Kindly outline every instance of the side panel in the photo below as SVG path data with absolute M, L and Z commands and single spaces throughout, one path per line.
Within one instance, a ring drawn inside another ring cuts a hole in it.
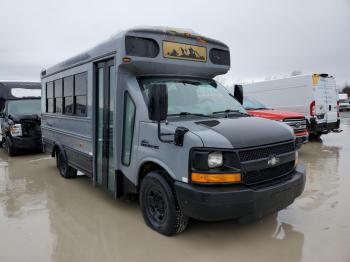
M 139 139 L 137 145 L 138 151 L 136 163 L 139 168 L 144 162 L 151 161 L 157 163 L 165 169 L 174 180 L 181 181 L 187 183 L 189 170 L 189 153 L 192 147 L 202 147 L 203 143 L 199 137 L 193 133 L 190 132 L 186 133 L 183 146 L 176 146 L 171 143 L 164 143 L 160 142 L 157 136 L 157 124 L 149 122 L 139 122 Z M 162 131 L 166 133 L 174 133 L 176 127 L 175 125 L 169 126 L 162 124 Z M 132 175 L 131 179 L 137 186 L 137 176 Z M 167 138 L 171 139 L 172 135 Z
M 311 76 L 297 76 L 299 77 L 294 77 L 283 79 L 267 81 L 244 85 L 244 94 L 255 98 L 265 104 L 270 108 L 288 111 L 297 112 L 303 114 L 307 117 L 310 113 L 310 104 L 313 100 L 313 90 Z
M 92 145 L 92 84 L 93 80 L 92 69 L 92 64 L 90 63 L 55 74 L 42 80 L 42 135 L 44 143 L 48 141 L 53 141 L 60 144 L 65 148 L 67 148 L 68 161 L 71 165 L 88 174 L 92 174 L 92 165 L 86 162 L 90 162 L 93 150 Z M 56 113 L 46 113 L 46 83 L 69 76 L 78 74 L 83 72 L 87 72 L 87 116 L 83 117 L 72 115 L 68 115 Z M 81 160 L 83 164 L 79 164 Z M 47 145 L 50 147 L 53 145 Z

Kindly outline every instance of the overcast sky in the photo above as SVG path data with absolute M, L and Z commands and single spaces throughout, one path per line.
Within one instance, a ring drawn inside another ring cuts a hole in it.
M 230 46 L 231 53 L 231 71 L 223 78 L 228 82 L 248 81 L 270 77 L 282 77 L 288 75 L 294 70 L 301 70 L 304 74 L 316 72 L 328 73 L 336 77 L 338 85 L 342 87 L 347 80 L 350 85 L 350 0 L 281 0 L 203 1 L 188 0 L 164 1 L 100 0 L 96 1 L 82 0 L 52 0 L 48 1 L 36 0 L 0 0 L 0 80 L 38 80 L 41 69 L 61 61 L 83 51 L 108 38 L 113 34 L 121 30 L 140 25 L 161 25 L 175 27 L 190 28 L 203 35 L 221 40 Z

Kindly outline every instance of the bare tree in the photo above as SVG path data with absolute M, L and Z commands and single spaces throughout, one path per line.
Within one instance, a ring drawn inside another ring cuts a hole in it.
M 347 93 L 350 98 L 350 86 L 346 81 L 346 83 L 343 89 L 342 88 L 342 93 Z
M 291 76 L 295 76 L 303 74 L 302 73 L 302 71 L 300 70 L 295 70 L 291 72 Z

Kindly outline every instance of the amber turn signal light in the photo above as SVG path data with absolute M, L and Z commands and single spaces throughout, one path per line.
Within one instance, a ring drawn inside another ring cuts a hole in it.
M 132 61 L 130 57 L 123 57 L 122 59 L 123 63 L 131 63 L 131 61 Z
M 239 173 L 226 173 L 222 174 L 214 173 L 195 173 L 195 172 L 191 174 L 191 178 L 192 182 L 201 183 L 236 183 L 241 182 L 241 174 Z

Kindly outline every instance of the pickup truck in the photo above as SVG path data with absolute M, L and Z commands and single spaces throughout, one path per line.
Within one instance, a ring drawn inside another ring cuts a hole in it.
M 286 124 L 293 128 L 295 136 L 300 144 L 304 144 L 308 142 L 308 138 L 309 134 L 306 128 L 306 121 L 305 116 L 299 113 L 287 111 L 275 110 L 267 107 L 259 101 L 251 97 L 245 96 L 243 102 L 244 107 L 251 116 L 260 117 L 285 123 Z

